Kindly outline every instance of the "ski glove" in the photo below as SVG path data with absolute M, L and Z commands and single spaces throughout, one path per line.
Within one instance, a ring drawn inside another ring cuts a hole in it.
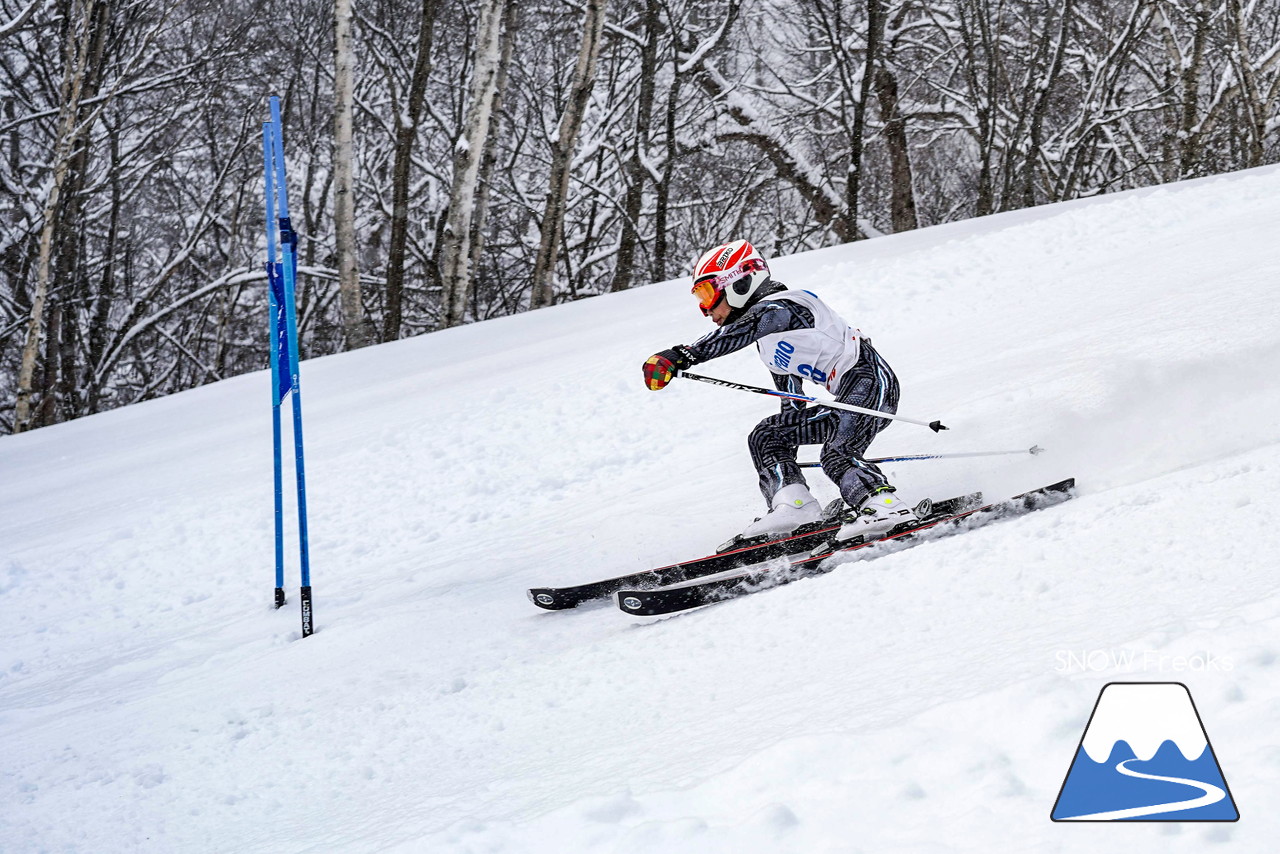
M 685 345 L 678 345 L 673 348 L 661 351 L 653 355 L 646 360 L 643 366 L 644 377 L 649 390 L 659 390 L 663 388 L 682 370 L 686 369 L 694 364 L 693 355 Z

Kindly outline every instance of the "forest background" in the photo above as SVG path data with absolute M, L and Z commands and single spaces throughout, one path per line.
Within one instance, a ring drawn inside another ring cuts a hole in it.
M 1007 210 L 1275 163 L 1280 89 L 1280 0 L 506 0 L 285 0 L 265 7 L 249 0 L 0 0 L 0 433 L 20 432 L 266 367 L 268 357 L 261 127 L 269 94 L 281 96 L 293 224 L 299 235 L 299 335 L 304 359 L 681 276 L 701 250 L 741 236 L 775 256 Z

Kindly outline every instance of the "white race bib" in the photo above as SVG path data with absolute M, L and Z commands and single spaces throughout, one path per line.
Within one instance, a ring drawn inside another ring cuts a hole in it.
M 775 374 L 789 374 L 821 384 L 834 394 L 841 377 L 857 363 L 859 358 L 861 333 L 852 327 L 816 296 L 806 291 L 789 290 L 769 296 L 769 300 L 786 300 L 802 305 L 813 313 L 815 328 L 793 330 L 766 335 L 757 341 L 758 352 L 766 367 Z

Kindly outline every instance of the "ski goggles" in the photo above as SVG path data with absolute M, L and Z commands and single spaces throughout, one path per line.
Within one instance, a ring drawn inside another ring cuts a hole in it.
M 729 285 L 756 271 L 764 271 L 766 266 L 763 260 L 757 258 L 745 261 L 736 268 L 719 274 L 704 277 L 695 283 L 690 292 L 698 299 L 700 309 L 704 315 L 708 315 L 722 296 L 724 289 Z

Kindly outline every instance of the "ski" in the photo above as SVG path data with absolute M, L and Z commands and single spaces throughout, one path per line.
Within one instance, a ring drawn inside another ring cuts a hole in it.
M 643 616 L 660 616 L 720 602 L 830 571 L 840 564 L 828 562 L 831 557 L 851 554 L 867 548 L 875 557 L 944 535 L 952 530 L 969 530 L 995 520 L 1023 514 L 1060 503 L 1073 496 L 1075 484 L 1071 478 L 998 502 L 931 516 L 919 525 L 884 537 L 843 547 L 834 551 L 820 547 L 816 553 L 788 560 L 775 560 L 765 565 L 707 579 L 693 579 L 656 589 L 623 588 L 613 591 L 616 603 L 625 613 Z
M 841 522 L 830 520 L 803 525 L 792 535 L 782 539 L 753 541 L 736 538 L 715 554 L 684 562 L 603 580 L 567 587 L 540 587 L 528 589 L 527 595 L 534 604 L 547 610 L 570 609 L 589 601 L 608 598 L 618 591 L 664 587 L 774 560 L 803 554 L 828 543 L 841 526 Z M 928 519 L 946 518 L 981 505 L 981 492 L 932 503 Z

